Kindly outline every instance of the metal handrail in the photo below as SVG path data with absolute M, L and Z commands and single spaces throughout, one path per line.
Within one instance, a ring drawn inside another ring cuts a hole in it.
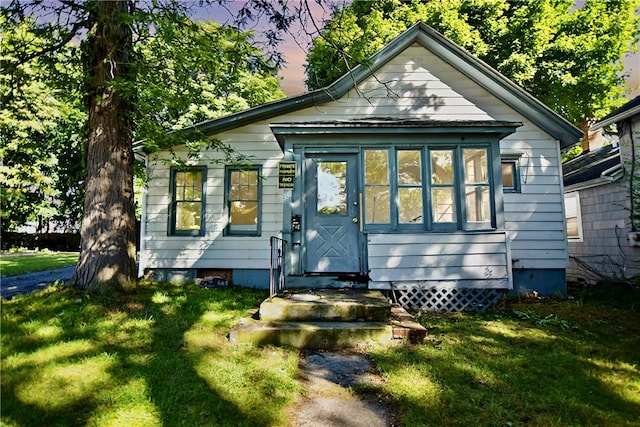
M 277 237 L 273 236 L 270 239 L 271 254 L 270 271 L 269 300 L 275 295 L 285 290 L 284 269 L 284 249 L 287 243 L 287 241 Z

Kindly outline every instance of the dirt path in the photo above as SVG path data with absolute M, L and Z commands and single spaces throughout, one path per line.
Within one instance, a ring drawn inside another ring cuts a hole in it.
M 309 353 L 301 363 L 301 367 L 304 377 L 303 385 L 306 389 L 305 398 L 292 412 L 293 426 L 298 427 L 322 426 L 327 427 L 383 427 L 396 425 L 386 402 L 373 393 L 374 388 L 383 383 L 383 379 L 372 372 L 372 365 L 366 356 L 358 354 L 345 354 L 326 352 Z M 356 395 L 351 388 L 361 386 L 370 387 L 372 393 Z

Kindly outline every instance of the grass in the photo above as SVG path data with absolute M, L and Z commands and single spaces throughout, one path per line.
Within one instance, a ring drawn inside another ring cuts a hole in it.
M 588 425 L 613 426 L 640 425 L 640 292 L 630 291 L 625 300 L 613 301 L 607 299 L 609 292 L 567 300 L 534 300 L 512 301 L 505 308 L 480 314 L 422 314 L 419 319 L 430 331 L 430 340 L 426 344 L 378 352 L 372 355 L 387 384 L 380 391 L 390 396 L 402 418 L 403 425 L 448 426 L 580 426 Z
M 28 252 L 17 254 L 7 254 L 3 253 L 0 257 L 0 274 L 3 276 L 10 276 L 65 267 L 76 265 L 79 256 L 77 252 Z
M 2 302 L 2 425 L 97 426 L 290 426 L 288 415 L 304 395 L 298 372 L 299 352 L 270 347 L 231 346 L 225 336 L 244 312 L 265 297 L 264 292 L 242 288 L 203 289 L 196 286 L 143 282 L 136 294 L 104 300 L 58 286 Z M 424 314 L 419 319 L 431 332 L 425 344 L 371 350 L 370 354 L 384 384 L 353 389 L 354 393 L 374 393 L 390 403 L 402 426 L 621 426 L 640 425 L 640 299 L 637 291 L 613 300 L 611 291 L 603 290 L 571 300 L 513 300 L 500 309 L 478 314 Z
M 137 294 L 108 300 L 100 300 L 67 288 L 51 287 L 44 291 L 2 302 L 2 426 L 71 426 L 75 425 L 98 426 L 258 426 L 287 425 L 285 407 L 301 393 L 297 381 L 297 353 L 271 348 L 234 347 L 227 343 L 226 334 L 242 314 L 265 296 L 265 292 L 243 289 L 203 289 L 194 285 L 176 286 L 168 284 L 142 283 Z

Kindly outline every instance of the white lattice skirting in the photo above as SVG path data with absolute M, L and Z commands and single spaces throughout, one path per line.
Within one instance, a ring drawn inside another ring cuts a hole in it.
M 459 288 L 440 288 L 430 287 L 413 286 L 409 287 L 393 288 L 393 296 L 400 305 L 406 309 L 426 311 L 443 311 L 447 312 L 464 311 L 472 311 L 476 312 L 483 311 L 492 306 L 506 294 L 507 290 L 503 289 L 481 289 Z

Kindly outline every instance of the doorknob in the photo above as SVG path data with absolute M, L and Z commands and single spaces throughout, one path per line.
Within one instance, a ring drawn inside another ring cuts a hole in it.
M 359 223 L 358 222 L 358 218 L 357 217 L 353 217 L 355 218 L 352 218 L 352 222 L 355 224 Z

